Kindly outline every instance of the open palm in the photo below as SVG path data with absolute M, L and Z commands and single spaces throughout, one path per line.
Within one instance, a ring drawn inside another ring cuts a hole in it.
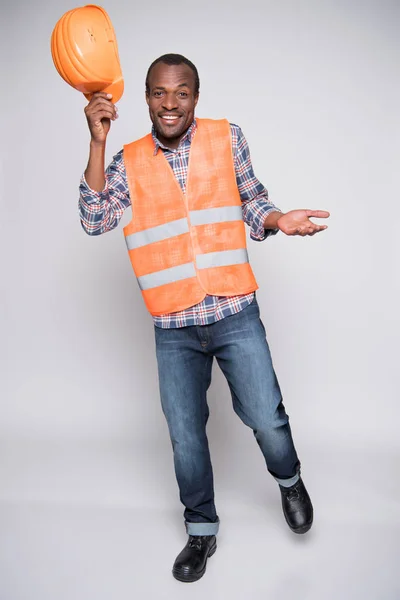
M 327 218 L 331 215 L 329 212 L 321 210 L 298 209 L 287 212 L 278 219 L 277 226 L 281 231 L 287 235 L 291 235 L 310 236 L 327 229 L 327 225 L 317 225 L 310 220 L 310 217 L 319 218 Z

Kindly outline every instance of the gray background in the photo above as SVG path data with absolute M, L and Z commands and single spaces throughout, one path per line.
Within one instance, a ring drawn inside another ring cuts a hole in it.
M 399 554 L 399 397 L 397 385 L 399 324 L 398 166 L 399 162 L 399 1 L 226 1 L 129 3 L 104 1 L 116 30 L 126 87 L 108 141 L 108 159 L 126 143 L 149 132 L 149 120 L 144 99 L 144 76 L 150 61 L 167 51 L 185 54 L 198 66 L 201 83 L 198 117 L 226 118 L 241 126 L 250 144 L 255 172 L 282 210 L 307 207 L 331 210 L 328 231 L 309 239 L 278 236 L 261 244 L 249 243 L 250 256 L 260 287 L 258 299 L 307 484 L 315 505 L 315 526 L 307 536 L 295 537 L 284 523 L 277 486 L 267 473 L 251 432 L 233 415 L 227 384 L 216 368 L 209 396 L 211 409 L 209 435 L 215 471 L 217 505 L 222 523 L 218 552 L 210 561 L 205 579 L 189 587 L 175 581 L 170 574 L 172 562 L 186 540 L 174 476 L 169 438 L 159 404 L 152 320 L 145 310 L 126 252 L 121 226 L 131 219 L 127 210 L 119 229 L 94 239 L 85 235 L 78 221 L 78 182 L 87 160 L 89 136 L 83 112 L 84 97 L 61 81 L 52 63 L 48 41 L 55 22 L 74 5 L 67 1 L 15 2 L 2 8 L 2 72 L 1 217 L 2 273 L 0 471 L 0 600 L 71 600 L 143 598 L 267 598 L 396 600 L 400 597 L 397 569 Z

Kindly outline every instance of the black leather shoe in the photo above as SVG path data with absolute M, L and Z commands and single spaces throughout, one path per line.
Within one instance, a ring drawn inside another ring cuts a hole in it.
M 287 523 L 292 531 L 299 534 L 306 533 L 311 527 L 313 520 L 313 507 L 307 491 L 301 478 L 300 478 L 297 483 L 290 487 L 286 488 L 280 485 L 279 486 L 281 491 L 283 512 Z
M 210 536 L 190 536 L 186 545 L 175 561 L 172 571 L 174 577 L 181 582 L 192 582 L 196 581 L 202 577 L 206 570 L 207 559 L 214 554 L 217 548 L 216 539 L 216 535 Z

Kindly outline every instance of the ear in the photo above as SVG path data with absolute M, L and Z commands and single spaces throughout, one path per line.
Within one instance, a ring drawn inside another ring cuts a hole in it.
M 194 102 L 194 106 L 196 107 L 199 99 L 199 92 L 195 98 Z
M 145 95 L 145 97 L 147 105 L 149 105 L 149 94 L 146 90 Z

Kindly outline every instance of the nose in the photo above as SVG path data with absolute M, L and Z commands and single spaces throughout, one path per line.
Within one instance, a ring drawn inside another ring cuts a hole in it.
M 163 99 L 163 108 L 164 108 L 169 111 L 177 108 L 177 100 L 175 94 L 171 93 L 166 93 Z

